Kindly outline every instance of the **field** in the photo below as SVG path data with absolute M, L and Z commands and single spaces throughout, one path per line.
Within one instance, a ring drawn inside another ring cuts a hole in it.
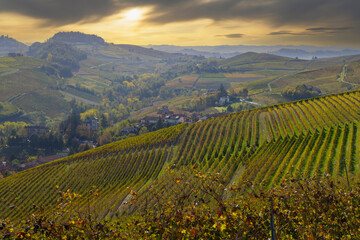
M 266 77 L 267 76 L 251 73 L 238 73 L 234 72 L 236 73 L 227 73 L 223 75 L 229 80 L 229 81 L 233 83 L 237 83 L 250 82 L 258 80 Z
M 199 76 L 194 74 L 195 75 L 185 75 L 177 78 L 168 82 L 167 82 L 165 86 L 169 88 L 193 88 L 196 82 L 199 78 Z
M 73 95 L 86 100 L 90 102 L 95 102 L 93 103 L 100 104 L 101 102 L 101 98 L 97 96 L 83 91 L 77 90 L 78 89 L 67 87 L 69 88 L 66 88 L 65 92 L 70 94 L 70 96 Z
M 202 74 L 196 84 L 196 88 L 199 89 L 219 89 L 220 85 L 223 84 L 223 86 L 227 89 L 231 87 L 230 83 L 226 77 L 221 73 L 216 73 L 212 74 L 208 73 L 206 74 Z
M 60 92 L 48 89 L 46 91 L 42 90 L 34 91 L 22 94 L 13 99 L 11 103 L 26 112 L 43 112 L 47 116 L 53 117 L 57 117 L 64 113 L 68 114 L 70 111 L 70 106 L 68 101 L 66 101 Z
M 201 172 L 218 173 L 223 176 L 225 186 L 234 184 L 240 186 L 242 182 L 261 183 L 268 188 L 279 183 L 290 174 L 309 177 L 326 173 L 336 176 L 343 176 L 347 170 L 349 174 L 359 174 L 359 147 L 360 131 L 358 120 L 360 116 L 360 91 L 355 91 L 250 110 L 204 121 L 190 125 L 180 125 L 116 142 L 99 148 L 75 155 L 13 175 L 0 181 L 0 195 L 3 203 L 0 207 L 0 218 L 21 219 L 26 214 L 33 213 L 32 204 L 48 206 L 55 204 L 56 184 L 62 190 L 70 189 L 80 194 L 85 194 L 94 186 L 98 187 L 99 197 L 90 206 L 102 217 L 114 217 L 117 213 L 128 214 L 130 210 L 122 206 L 127 199 L 130 187 L 146 198 L 150 192 L 171 187 L 174 183 L 162 178 L 164 171 L 169 167 L 175 171 L 179 171 L 193 167 Z M 82 209 L 86 207 L 86 202 L 78 202 Z
M 360 61 L 356 61 L 349 63 L 346 67 L 346 72 L 344 77 L 344 81 L 354 84 L 357 86 L 360 84 Z

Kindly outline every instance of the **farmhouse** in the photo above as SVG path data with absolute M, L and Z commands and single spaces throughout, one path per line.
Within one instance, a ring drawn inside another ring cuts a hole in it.
M 99 125 L 98 118 L 95 117 L 91 118 L 89 117 L 85 119 L 84 124 L 85 126 L 90 128 L 90 130 L 94 131 L 98 131 L 99 129 Z
M 168 107 L 169 106 L 162 106 L 162 108 L 158 110 L 157 114 L 162 115 L 170 115 L 175 113 L 171 111 L 170 111 Z
M 127 135 L 131 133 L 137 134 L 137 129 L 133 127 L 125 127 L 123 128 L 122 129 L 122 133 L 123 135 Z
M 222 106 L 226 105 L 226 104 L 230 103 L 230 101 L 229 96 L 225 97 L 220 97 L 219 100 L 219 105 Z
M 23 56 L 23 54 L 19 53 L 8 53 L 8 56 L 11 57 L 19 57 Z
M 25 126 L 25 129 L 27 133 L 27 136 L 30 137 L 35 134 L 39 135 L 49 132 L 49 128 L 48 127 L 40 126 Z
M 142 119 L 140 119 L 140 124 L 144 126 L 149 126 L 155 124 L 156 124 L 159 119 L 158 117 L 146 116 L 148 117 L 146 117 Z

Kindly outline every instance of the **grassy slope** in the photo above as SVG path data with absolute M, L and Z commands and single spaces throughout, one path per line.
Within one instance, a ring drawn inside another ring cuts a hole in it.
M 92 206 L 102 217 L 107 216 L 112 217 L 119 209 L 129 192 L 127 186 L 145 196 L 150 192 L 149 185 L 155 190 L 161 187 L 169 187 L 173 183 L 161 178 L 163 170 L 170 166 L 175 170 L 194 166 L 199 170 L 205 172 L 220 172 L 228 184 L 241 182 L 247 180 L 258 182 L 264 181 L 267 186 L 278 183 L 289 172 L 311 176 L 316 173 L 329 173 L 335 175 L 343 175 L 345 167 L 352 173 L 358 172 L 359 134 L 358 120 L 360 115 L 360 91 L 352 92 L 252 110 L 196 123 L 189 126 L 181 125 L 113 143 L 100 148 L 66 158 L 19 173 L 0 181 L 0 197 L 3 203 L 0 207 L 0 218 L 18 218 L 30 212 L 32 204 L 52 205 L 56 197 L 55 185 L 59 185 L 61 190 L 70 189 L 84 195 L 94 185 L 99 189 L 100 197 L 93 201 Z M 85 202 L 79 202 L 80 206 L 85 206 Z
M 69 111 L 69 103 L 63 98 L 61 93 L 52 89 L 57 88 L 57 80 L 47 75 L 40 71 L 40 67 L 44 63 L 42 60 L 28 57 L 18 57 L 14 58 L 4 57 L 0 57 L 0 101 L 11 103 L 13 107 L 17 107 L 25 112 L 34 112 L 32 111 L 44 112 L 47 116 L 54 117 L 61 115 L 61 114 Z M 18 112 L 18 110 L 13 109 L 12 114 Z

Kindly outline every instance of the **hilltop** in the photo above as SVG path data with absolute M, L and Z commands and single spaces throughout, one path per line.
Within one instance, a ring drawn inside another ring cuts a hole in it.
M 28 50 L 28 46 L 10 37 L 2 35 L 1 37 L 0 35 L 0 56 L 7 56 L 8 54 L 13 52 L 16 53 L 22 52 L 23 53 Z
M 239 65 L 256 63 L 269 62 L 276 62 L 293 60 L 290 58 L 284 57 L 276 55 L 264 53 L 247 52 L 225 60 L 223 60 L 223 65 L 228 66 L 234 66 Z
M 79 32 L 60 32 L 58 33 L 57 33 L 52 37 L 49 39 L 55 41 L 62 42 L 75 45 L 87 44 L 94 45 L 107 45 L 104 39 L 96 35 L 92 34 L 86 34 Z

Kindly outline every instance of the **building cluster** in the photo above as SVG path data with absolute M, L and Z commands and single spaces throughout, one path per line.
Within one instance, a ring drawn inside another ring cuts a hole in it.
M 25 126 L 25 129 L 27 133 L 27 136 L 30 137 L 35 134 L 37 135 L 41 135 L 49 132 L 50 129 L 48 127 L 42 126 Z
M 20 57 L 25 56 L 21 53 L 8 53 L 8 57 Z
M 94 117 L 90 118 L 91 117 L 87 117 L 84 121 L 84 125 L 87 127 L 92 131 L 98 131 L 99 129 L 99 123 L 98 118 Z
M 169 110 L 168 106 L 163 106 L 158 110 L 157 115 L 159 116 L 148 116 L 144 118 L 140 119 L 139 123 L 141 126 L 145 126 L 148 127 L 157 123 L 159 120 L 173 126 L 178 124 L 187 123 L 191 124 L 200 120 L 201 116 L 198 114 L 186 115 L 188 114 L 176 114 L 172 111 Z

